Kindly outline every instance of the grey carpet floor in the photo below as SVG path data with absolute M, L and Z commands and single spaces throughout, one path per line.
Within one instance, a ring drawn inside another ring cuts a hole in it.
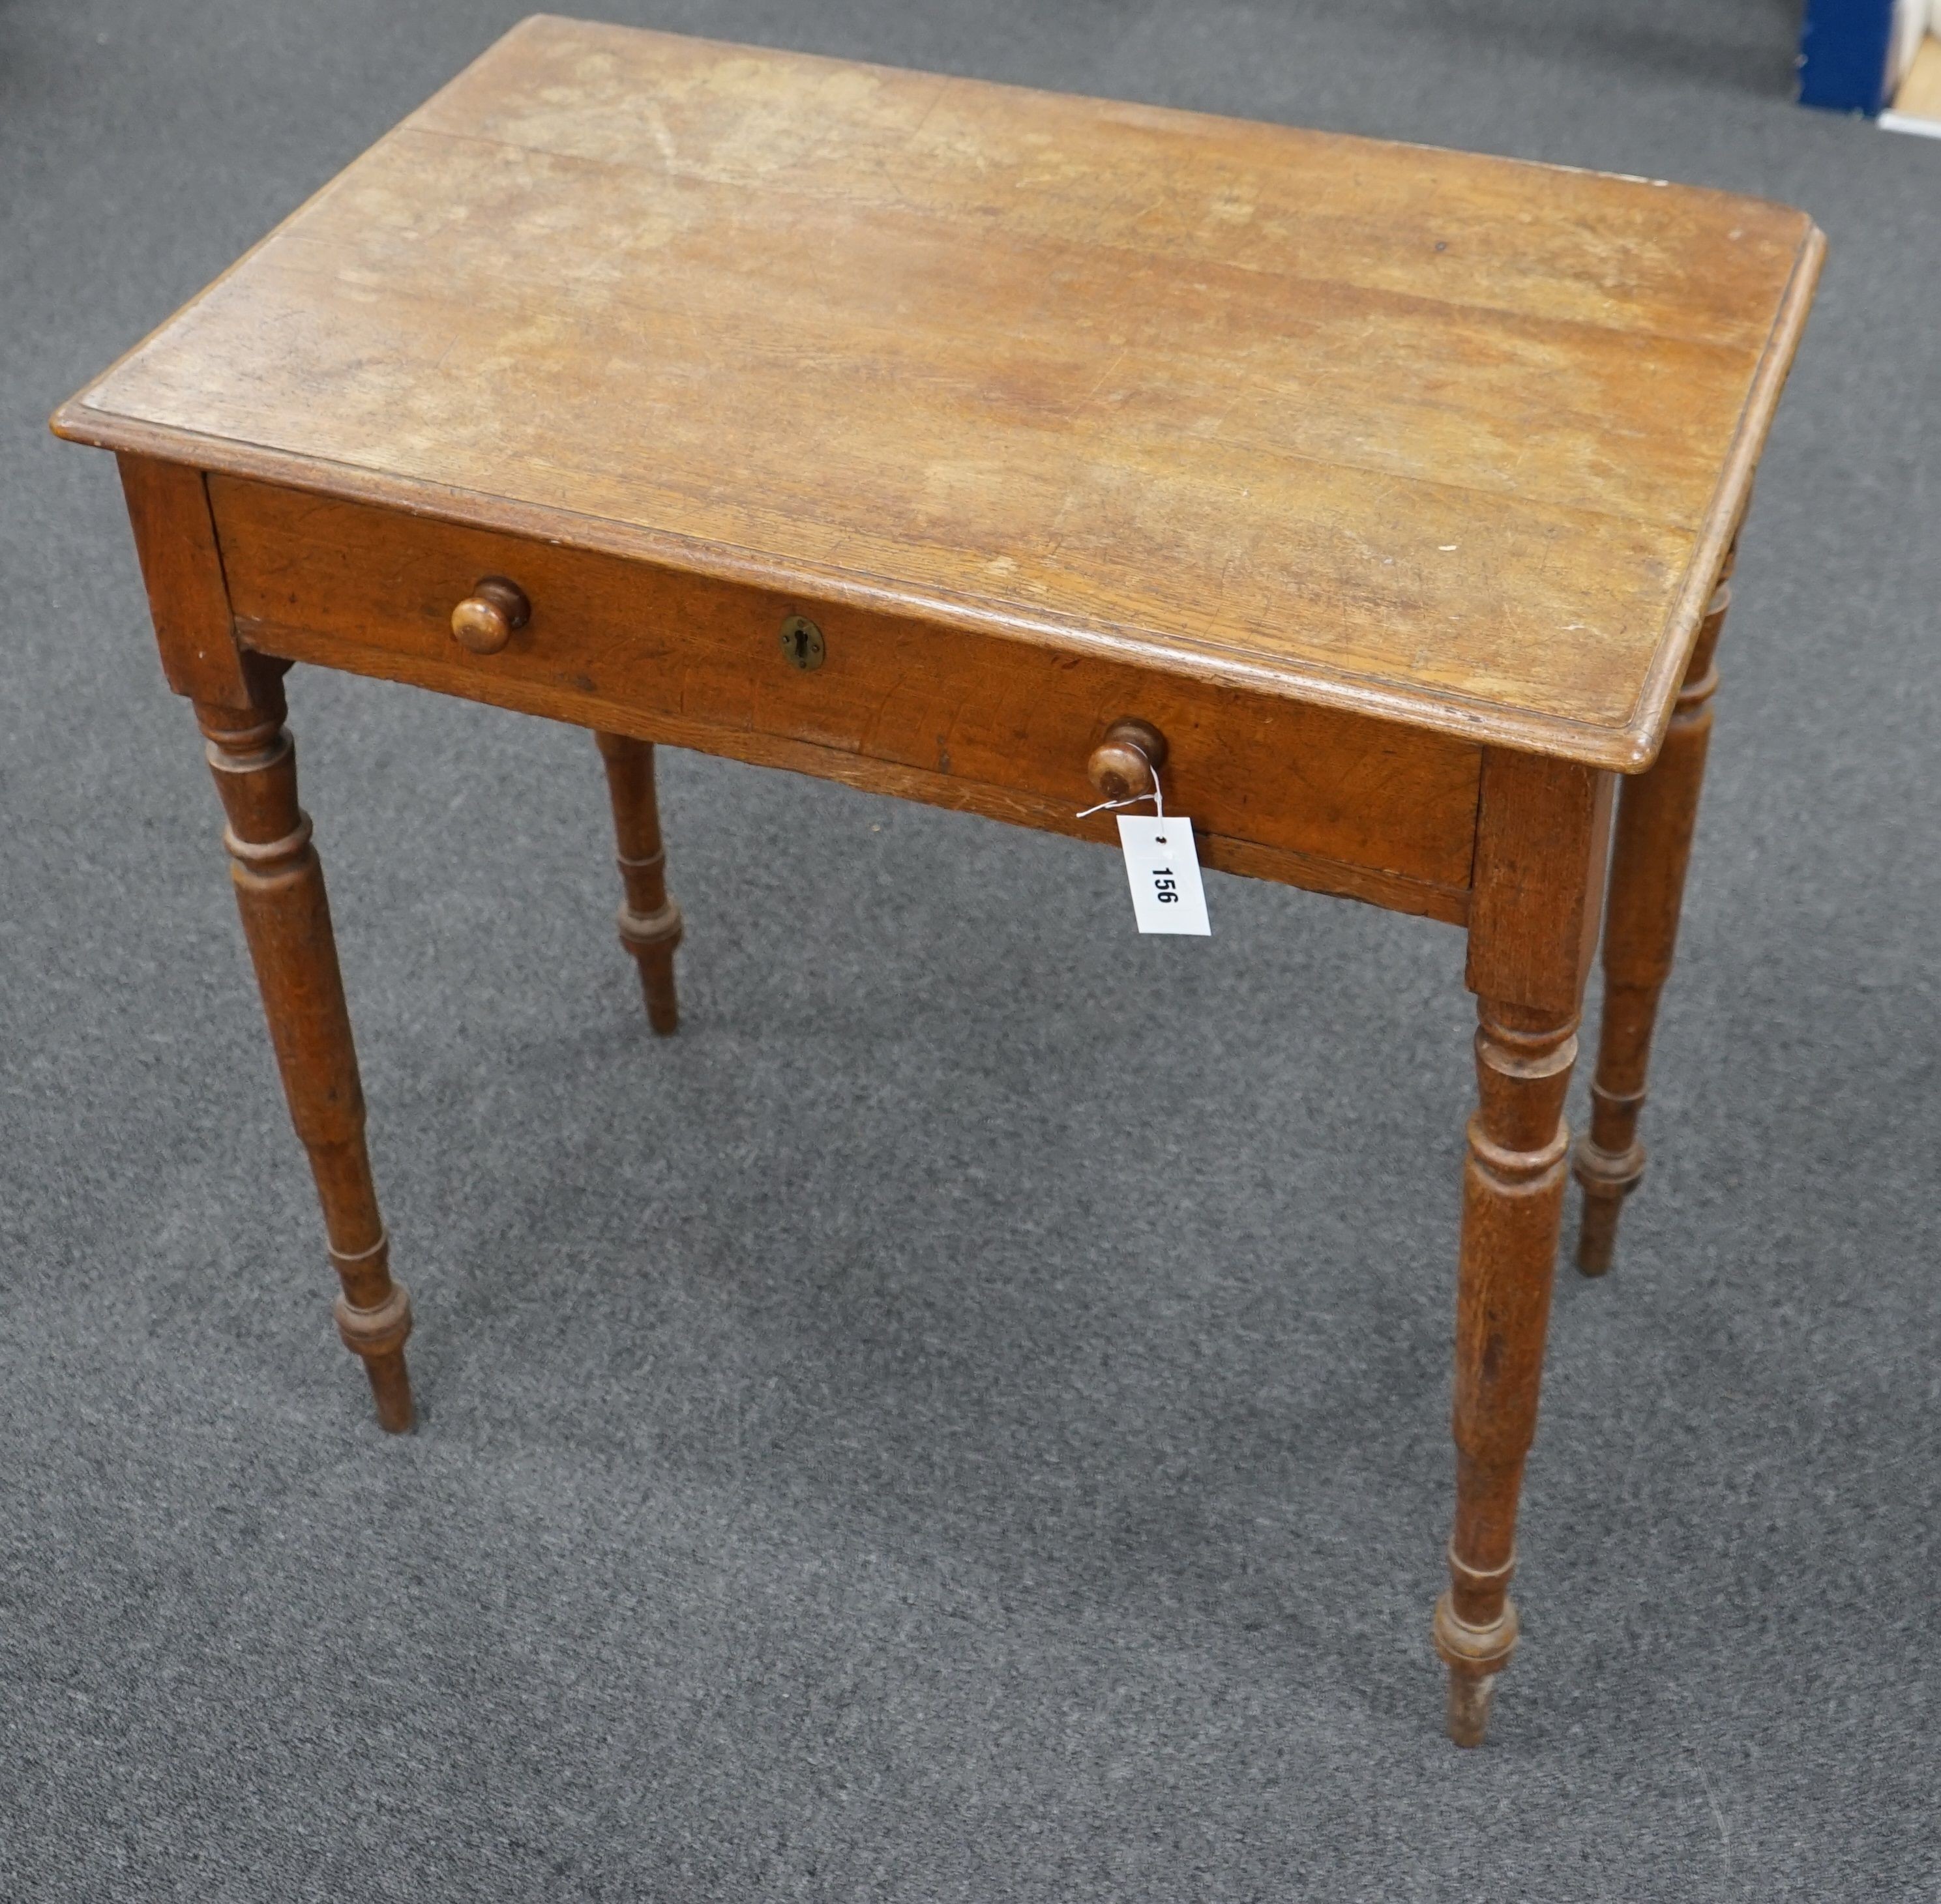
M 1937 1187 L 1936 755 L 1940 148 L 1787 102 L 1793 11 L 1782 0 L 690 0 L 604 10 L 621 18 L 834 53 L 1623 170 L 1674 175 L 1799 202 L 1827 230 L 1826 284 L 1762 480 L 1729 636 L 1683 966 L 1665 1012 L 1651 1114 L 1655 1162 L 1618 1273 L 1595 1285 L 1567 1272 L 1527 1492 L 1524 1640 L 1487 1750 L 1465 1755 L 1439 1736 L 1439 1674 L 1426 1643 L 1449 1503 L 1445 1434 L 1460 1134 L 1471 1090 L 1457 934 L 1373 911 L 1215 876 L 1211 942 L 1139 941 L 1108 857 L 968 819 L 687 757 L 667 763 L 673 886 L 687 911 L 686 1026 L 671 1045 L 648 1035 L 611 935 L 609 847 L 598 764 L 583 736 L 404 691 L 300 673 L 292 680 L 402 1271 L 414 1286 L 423 1426 L 379 1436 L 329 1314 L 310 1191 L 289 1136 L 229 900 L 209 790 L 185 710 L 164 691 L 109 459 L 58 444 L 45 413 L 516 17 L 512 0 L 8 0 L 0 6 L 0 1896 L 19 1899 L 1912 1898 L 1936 1895 Z

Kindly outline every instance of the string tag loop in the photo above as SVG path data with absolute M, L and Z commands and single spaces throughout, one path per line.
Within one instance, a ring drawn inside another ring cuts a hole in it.
M 1182 815 L 1166 816 L 1159 771 L 1143 749 L 1135 749 L 1145 761 L 1152 780 L 1150 789 L 1116 800 L 1102 801 L 1077 813 L 1079 818 L 1152 801 L 1155 810 L 1151 817 L 1119 813 L 1117 822 L 1139 931 L 1142 934 L 1210 936 L 1210 928 L 1191 819 Z

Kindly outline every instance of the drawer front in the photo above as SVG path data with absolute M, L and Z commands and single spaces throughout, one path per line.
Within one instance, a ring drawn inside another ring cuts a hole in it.
M 208 486 L 239 634 L 260 650 L 772 765 L 1105 841 L 1117 840 L 1110 815 L 1075 819 L 1096 798 L 1086 776 L 1088 756 L 1114 719 L 1139 716 L 1166 737 L 1168 804 L 1193 818 L 1207 864 L 1460 921 L 1466 917 L 1481 750 L 1461 740 L 1256 693 L 1177 679 L 1163 671 L 680 573 L 622 558 L 212 475 Z M 530 602 L 530 617 L 497 653 L 473 654 L 453 637 L 451 610 L 489 575 L 510 578 Z M 781 639 L 785 620 L 811 616 L 824 637 L 819 666 L 793 666 Z

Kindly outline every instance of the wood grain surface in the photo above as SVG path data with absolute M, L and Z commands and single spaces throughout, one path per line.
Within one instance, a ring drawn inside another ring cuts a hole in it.
M 169 459 L 659 562 L 692 573 L 1125 661 L 1599 765 L 1636 770 L 1653 757 L 1810 302 L 1822 241 L 1802 213 L 1713 192 L 541 18 L 524 22 L 56 418 L 61 434 Z

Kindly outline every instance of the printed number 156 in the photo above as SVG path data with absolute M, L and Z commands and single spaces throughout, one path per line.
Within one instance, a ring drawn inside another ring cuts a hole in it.
M 1169 868 L 1154 868 L 1153 871 L 1154 892 L 1156 900 L 1161 903 L 1177 903 L 1180 897 L 1175 878 Z

